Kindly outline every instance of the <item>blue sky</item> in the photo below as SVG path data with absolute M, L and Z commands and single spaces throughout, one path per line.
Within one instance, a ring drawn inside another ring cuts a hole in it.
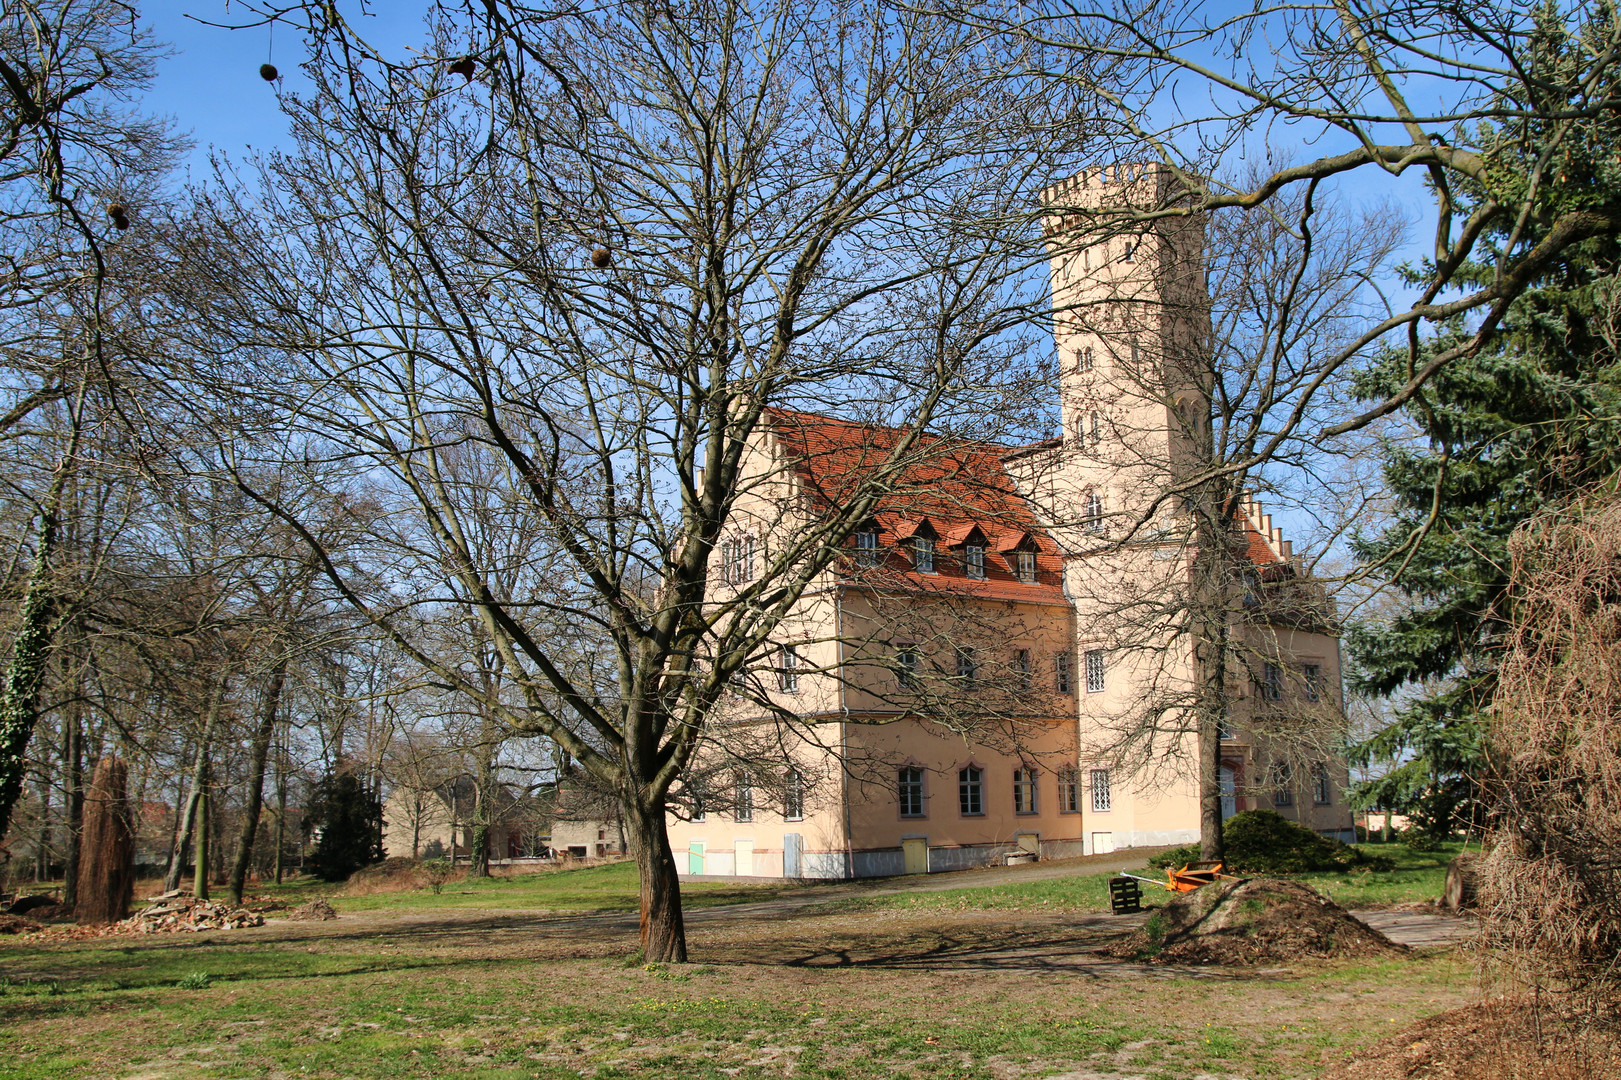
M 204 169 L 211 144 L 238 159 L 250 146 L 259 150 L 284 144 L 288 126 L 277 105 L 277 90 L 295 92 L 308 86 L 297 69 L 307 50 L 299 35 L 286 27 L 231 30 L 201 24 L 198 20 L 236 24 L 252 18 L 241 4 L 222 0 L 149 0 L 141 6 L 143 20 L 158 41 L 168 43 L 174 54 L 160 62 L 157 79 L 142 108 L 148 112 L 171 117 L 179 131 L 189 133 L 197 144 L 193 164 Z M 410 0 L 382 0 L 373 9 L 387 14 L 365 20 L 365 28 L 386 43 L 402 42 L 416 35 L 420 27 L 420 6 Z M 282 82 L 275 87 L 261 80 L 258 68 L 269 60 L 281 72 Z

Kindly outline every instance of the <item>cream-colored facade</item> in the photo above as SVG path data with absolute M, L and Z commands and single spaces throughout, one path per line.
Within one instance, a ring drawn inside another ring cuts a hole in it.
M 1053 858 L 1197 840 L 1196 737 L 1185 715 L 1197 669 L 1172 617 L 1190 579 L 1190 528 L 1169 490 L 1200 460 L 1204 392 L 1193 356 L 1204 316 L 1199 227 L 1184 220 L 1085 247 L 1065 243 L 1062 211 L 1054 211 L 1053 285 L 1064 435 L 1033 447 L 968 447 L 907 498 L 884 505 L 781 628 L 778 649 L 718 723 L 717 732 L 771 742 L 754 776 L 746 752 L 726 775 L 730 791 L 694 820 L 672 816 L 668 830 L 683 874 L 839 877 L 931 872 L 983 864 L 1021 850 Z M 1344 840 L 1353 838 L 1344 764 L 1295 733 L 1330 730 L 1342 703 L 1339 646 L 1328 602 L 1261 507 L 1249 501 L 1240 510 L 1249 563 L 1231 624 L 1233 700 L 1222 746 L 1223 813 L 1265 806 Z M 750 484 L 718 554 L 718 578 L 743 583 L 808 522 L 828 478 L 885 445 L 895 432 L 823 417 L 781 412 L 753 455 Z M 1169 179 L 1147 169 L 1083 175 L 1050 197 L 1060 206 L 1084 208 L 1115 198 L 1152 206 Z

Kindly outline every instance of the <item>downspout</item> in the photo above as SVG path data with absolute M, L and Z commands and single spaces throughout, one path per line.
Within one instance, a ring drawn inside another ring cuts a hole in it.
M 838 650 L 840 729 L 840 750 L 842 825 L 844 836 L 847 880 L 854 877 L 853 852 L 848 766 L 848 723 L 847 684 L 844 677 L 845 657 L 844 618 L 842 608 L 844 587 L 842 583 L 835 588 L 835 621 L 836 645 Z

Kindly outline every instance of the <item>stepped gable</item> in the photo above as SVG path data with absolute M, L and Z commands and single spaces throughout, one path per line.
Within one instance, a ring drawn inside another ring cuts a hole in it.
M 872 517 L 883 557 L 878 567 L 857 568 L 853 558 L 839 570 L 851 582 L 968 594 L 990 599 L 1067 604 L 1062 589 L 1062 564 L 1058 546 L 1042 528 L 1002 463 L 1008 446 L 924 434 L 909 453 L 891 492 L 884 496 Z M 849 502 L 873 471 L 889 460 L 904 432 L 899 429 L 774 408 L 767 413 L 779 452 L 785 457 L 813 513 Z M 936 573 L 917 573 L 901 546 L 921 534 L 936 538 Z M 964 544 L 981 541 L 986 548 L 984 579 L 968 578 L 962 557 Z M 1020 581 L 1015 571 L 1018 551 L 1036 554 L 1036 581 Z

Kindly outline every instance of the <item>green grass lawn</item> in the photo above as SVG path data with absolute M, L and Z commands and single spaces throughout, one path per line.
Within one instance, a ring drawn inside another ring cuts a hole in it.
M 1307 1077 L 1420 1015 L 1454 1005 L 1469 992 L 1469 972 L 1455 957 L 1429 956 L 1370 964 L 1309 964 L 1285 973 L 1090 975 L 996 962 L 975 966 L 972 953 L 940 954 L 924 964 L 903 949 L 856 963 L 811 967 L 772 962 L 771 929 L 740 924 L 727 942 L 712 936 L 695 942 L 699 963 L 680 970 L 626 959 L 578 958 L 516 935 L 504 946 L 479 932 L 423 938 L 414 928 L 339 922 L 265 938 L 217 934 L 36 948 L 14 941 L 0 947 L 0 1023 L 8 1032 L 0 1072 L 8 1080 L 207 1080 L 465 1078 L 488 1080 L 655 1077 L 826 1080 L 971 1080 L 1070 1073 L 1183 1080 L 1197 1074 L 1267 1080 Z M 896 920 L 798 919 L 782 932 L 844 944 L 849 934 L 881 936 Z M 959 938 L 973 926 L 939 915 L 942 938 Z
M 837 900 L 818 906 L 817 911 L 846 913 L 872 910 L 951 911 L 1097 912 L 1109 910 L 1107 881 L 1111 874 L 1096 873 L 1013 884 L 975 887 L 921 893 L 866 896 Z M 1416 852 L 1401 844 L 1363 846 L 1373 853 L 1388 856 L 1397 866 L 1389 872 L 1315 873 L 1296 875 L 1296 879 L 1305 882 L 1346 908 L 1372 908 L 1437 899 L 1441 894 L 1447 862 L 1461 850 L 1461 843 L 1452 843 L 1435 852 Z M 1163 904 L 1171 895 L 1144 883 L 1142 893 L 1145 908 Z M 1137 870 L 1142 877 L 1163 878 L 1161 871 Z
M 405 912 L 437 910 L 484 909 L 512 911 L 619 912 L 636 910 L 640 901 L 636 864 L 627 861 L 573 869 L 543 870 L 530 873 L 446 882 L 437 896 L 427 887 L 349 895 L 342 887 L 302 879 L 282 885 L 250 889 L 250 894 L 268 896 L 295 906 L 317 895 L 326 898 L 338 912 Z M 714 882 L 682 883 L 683 906 L 693 909 L 767 899 L 802 886 L 763 879 L 761 885 Z

